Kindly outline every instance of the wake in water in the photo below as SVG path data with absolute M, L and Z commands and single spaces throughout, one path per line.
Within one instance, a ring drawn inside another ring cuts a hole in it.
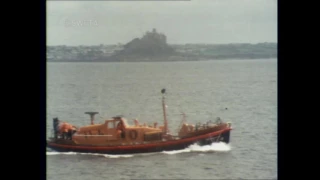
M 159 152 L 160 153 L 167 154 L 169 155 L 182 153 L 195 152 L 226 152 L 231 150 L 231 146 L 228 144 L 221 142 L 217 142 L 219 143 L 213 143 L 209 145 L 201 146 L 200 146 L 196 144 L 191 145 L 188 147 L 184 149 L 180 150 L 167 151 Z M 158 153 L 146 153 L 138 154 L 118 155 L 112 155 L 93 153 L 85 153 L 67 152 L 48 152 L 45 154 L 50 155 L 90 155 L 103 156 L 109 158 L 125 158 L 137 156 L 142 156 L 156 154 Z
M 219 142 L 217 143 L 213 143 L 209 145 L 201 146 L 200 146 L 196 144 L 190 145 L 188 148 L 180 150 L 168 151 L 164 151 L 161 153 L 168 154 L 174 154 L 190 152 L 226 152 L 231 150 L 231 146 L 230 145 L 223 142 Z

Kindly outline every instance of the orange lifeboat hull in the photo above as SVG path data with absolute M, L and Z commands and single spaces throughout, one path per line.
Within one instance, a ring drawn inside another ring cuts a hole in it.
M 231 128 L 226 128 L 219 131 L 212 132 L 182 139 L 161 141 L 159 142 L 151 142 L 135 144 L 113 145 L 83 145 L 75 144 L 70 140 L 57 141 L 53 139 L 47 141 L 47 147 L 48 147 L 55 151 L 62 152 L 70 152 L 89 153 L 112 154 L 122 154 L 145 153 L 157 152 L 175 150 L 180 150 L 186 148 L 191 145 L 196 143 L 200 145 L 208 145 L 214 142 L 222 142 L 229 143 L 230 139 L 230 134 Z

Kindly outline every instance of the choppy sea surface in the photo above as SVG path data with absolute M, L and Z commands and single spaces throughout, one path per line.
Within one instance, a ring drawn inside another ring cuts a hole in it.
M 182 118 L 181 113 L 185 113 L 187 122 L 194 123 L 214 120 L 218 117 L 227 122 L 231 122 L 233 127 L 230 144 L 218 143 L 201 147 L 195 144 L 183 150 L 143 154 L 111 155 L 88 154 L 71 152 L 65 153 L 58 153 L 47 149 L 47 180 L 54 180 L 66 179 L 70 180 L 131 179 L 277 179 L 277 59 L 261 59 L 257 60 L 215 60 L 209 61 L 173 62 L 97 63 L 47 63 L 47 137 L 51 136 L 52 122 L 54 117 L 78 126 L 90 124 L 89 116 L 83 113 L 89 111 L 98 111 L 95 122 L 98 123 L 116 115 L 124 115 L 130 124 L 135 117 L 141 122 L 152 124 L 156 122 L 163 124 L 163 117 L 161 103 L 161 89 L 166 88 L 166 100 L 170 132 L 176 132 Z

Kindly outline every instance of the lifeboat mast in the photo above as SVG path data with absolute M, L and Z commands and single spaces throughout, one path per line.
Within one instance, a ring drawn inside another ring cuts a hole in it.
M 167 135 L 168 131 L 168 124 L 166 114 L 166 108 L 165 99 L 164 95 L 166 90 L 164 89 L 161 90 L 162 96 L 162 105 L 163 109 L 164 123 L 164 134 Z

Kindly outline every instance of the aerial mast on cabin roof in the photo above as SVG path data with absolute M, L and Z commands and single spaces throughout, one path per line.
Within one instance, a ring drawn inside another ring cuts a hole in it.
M 85 114 L 89 114 L 90 116 L 91 121 L 91 125 L 95 124 L 94 123 L 94 115 L 99 113 L 97 112 L 85 112 Z

